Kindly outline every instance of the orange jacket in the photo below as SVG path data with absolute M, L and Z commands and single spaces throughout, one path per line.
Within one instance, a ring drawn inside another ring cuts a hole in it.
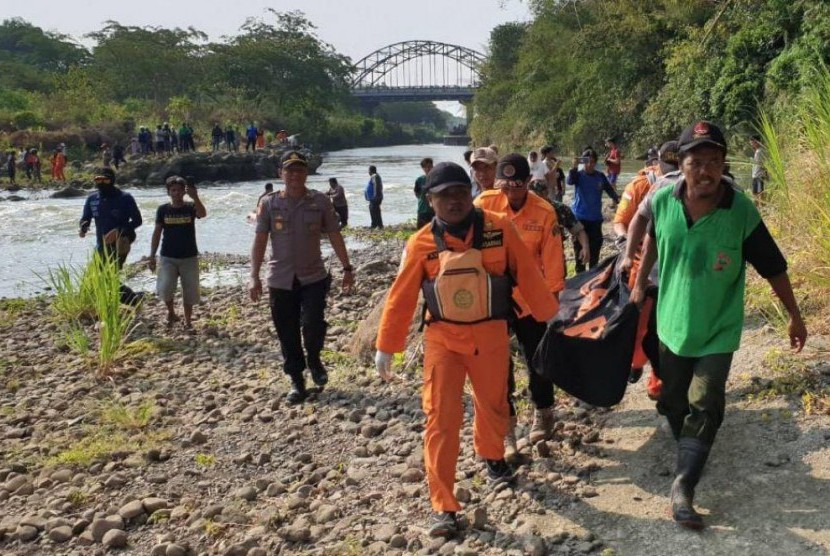
M 633 219 L 637 211 L 638 206 L 645 198 L 653 186 L 653 182 L 650 176 L 660 176 L 659 166 L 650 166 L 640 170 L 635 178 L 626 185 L 620 202 L 617 208 L 613 222 L 615 223 L 621 223 L 628 226 Z
M 417 305 L 423 279 L 433 279 L 439 272 L 438 253 L 430 226 L 425 226 L 408 239 L 397 276 L 389 292 L 379 327 L 376 346 L 379 351 L 391 353 L 404 351 L 407 332 Z M 482 249 L 483 266 L 489 274 L 502 275 L 509 270 L 524 298 L 528 300 L 535 319 L 544 322 L 554 317 L 558 310 L 558 302 L 548 289 L 534 261 L 513 224 L 502 215 L 485 210 L 484 245 Z M 493 342 L 508 342 L 506 322 L 502 320 L 492 320 L 473 324 L 456 324 L 443 321 L 434 322 L 427 326 L 425 337 L 454 352 L 471 355 L 478 352 L 480 346 L 490 346 Z M 448 248 L 457 251 L 464 251 L 472 246 L 472 233 L 463 241 L 445 232 L 444 239 Z
M 549 291 L 553 294 L 563 291 L 565 284 L 565 275 L 563 245 L 557 217 L 555 211 L 549 203 L 534 193 L 529 192 L 525 205 L 516 213 L 510 206 L 507 196 L 500 190 L 483 191 L 475 200 L 474 204 L 484 209 L 502 214 L 512 221 L 542 274 Z M 518 288 L 514 288 L 513 296 L 520 309 L 519 317 L 523 317 L 531 313 L 530 308 Z

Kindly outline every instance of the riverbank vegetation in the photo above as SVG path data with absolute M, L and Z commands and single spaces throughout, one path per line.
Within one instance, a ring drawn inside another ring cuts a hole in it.
M 588 143 L 600 148 L 603 138 L 614 135 L 625 144 L 629 158 L 645 153 L 647 147 L 674 137 L 692 120 L 706 117 L 725 127 L 735 152 L 749 153 L 746 139 L 754 130 L 760 111 L 787 114 L 792 100 L 814 80 L 814 68 L 830 59 L 830 5 L 820 0 L 789 2 L 781 0 L 623 0 L 612 2 L 601 0 L 528 0 L 534 18 L 528 24 L 509 23 L 493 29 L 481 88 L 476 96 L 471 133 L 476 144 L 498 143 L 506 148 L 557 143 L 562 153 L 573 153 Z
M 279 13 L 271 10 L 266 18 L 249 18 L 236 35 L 213 41 L 197 29 L 124 26 L 112 20 L 86 37 L 93 43 L 89 50 L 71 37 L 46 31 L 18 18 L 0 23 L 0 132 L 0 147 L 34 145 L 52 148 L 62 141 L 68 145 L 70 157 L 76 161 L 105 141 L 126 143 L 142 124 L 153 128 L 166 120 L 175 128 L 187 121 L 195 128 L 198 145 L 207 146 L 213 123 L 238 126 L 243 130 L 251 120 L 272 135 L 281 128 L 299 136 L 301 141 L 326 149 L 434 141 L 444 134 L 449 116 L 430 103 L 382 104 L 364 112 L 350 97 L 348 82 L 352 62 L 316 36 L 314 25 L 300 12 Z
M 768 148 L 767 168 L 770 179 L 764 210 L 766 221 L 790 258 L 790 272 L 803 299 L 802 303 L 811 314 L 815 323 L 825 331 L 830 329 L 830 300 L 827 295 L 830 285 L 830 180 L 830 72 L 825 68 L 815 71 L 815 79 L 788 109 L 764 113 L 761 118 L 764 141 Z M 772 313 L 784 313 L 780 308 Z

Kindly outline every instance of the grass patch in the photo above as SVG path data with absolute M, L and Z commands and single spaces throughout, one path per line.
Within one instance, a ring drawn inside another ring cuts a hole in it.
M 110 459 L 113 454 L 132 453 L 160 446 L 170 438 L 169 432 L 157 431 L 149 433 L 130 434 L 122 431 L 115 431 L 105 428 L 90 429 L 91 434 L 79 440 L 45 462 L 46 466 L 65 465 L 72 465 L 87 466 L 94 462 Z
M 106 375 L 116 363 L 128 354 L 128 339 L 135 327 L 136 308 L 121 305 L 120 287 L 121 282 L 116 260 L 95 253 L 83 270 L 62 265 L 49 272 L 47 282 L 55 293 L 51 305 L 53 314 L 64 327 L 64 343 L 72 350 L 82 356 L 90 367 L 94 368 L 99 375 Z
M 239 322 L 240 318 L 240 310 L 238 305 L 230 305 L 222 315 L 212 317 L 205 319 L 205 323 L 208 325 L 220 327 L 226 327 L 231 326 Z
M 765 354 L 764 365 L 773 372 L 773 377 L 767 380 L 755 378 L 752 382 L 752 387 L 745 396 L 748 401 L 766 401 L 780 397 L 796 398 L 805 414 L 809 415 L 822 414 L 830 414 L 830 381 L 820 373 L 808 366 L 804 359 L 796 356 L 790 352 L 779 349 L 772 349 Z
M 0 313 L 3 313 L 5 317 L 3 320 L 10 319 L 15 319 L 18 315 L 34 306 L 34 301 L 25 299 L 2 299 L 0 302 Z
M 7 392 L 13 393 L 17 392 L 22 386 L 21 381 L 17 378 L 9 378 L 5 383 L 5 388 Z
M 137 407 L 130 407 L 118 402 L 106 402 L 100 413 L 99 422 L 102 426 L 111 426 L 124 431 L 140 431 L 148 427 L 157 411 L 156 405 L 151 401 L 144 401 Z
M 66 497 L 67 501 L 71 503 L 74 507 L 78 508 L 82 508 L 86 506 L 90 503 L 92 499 L 91 495 L 83 491 L 79 490 L 72 490 Z
M 197 466 L 206 468 L 214 466 L 216 464 L 216 460 L 215 456 L 211 454 L 197 453 L 194 458 L 194 460 Z

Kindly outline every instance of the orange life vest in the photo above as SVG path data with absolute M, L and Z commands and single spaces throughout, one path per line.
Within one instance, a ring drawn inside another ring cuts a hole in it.
M 483 240 L 484 217 L 480 209 L 474 210 L 472 230 L 473 236 L 472 247 L 463 252 L 456 252 L 448 250 L 442 234 L 437 225 L 433 223 L 432 231 L 438 249 L 439 271 L 434 279 L 426 279 L 421 283 L 426 306 L 430 316 L 429 322 L 444 321 L 459 324 L 469 324 L 498 319 L 506 319 L 512 312 L 512 293 L 513 281 L 509 273 L 501 276 L 489 275 L 483 266 L 481 249 Z

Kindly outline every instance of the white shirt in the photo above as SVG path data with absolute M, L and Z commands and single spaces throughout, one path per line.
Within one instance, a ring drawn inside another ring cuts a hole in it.
M 529 160 L 531 178 L 534 180 L 545 180 L 545 177 L 548 170 L 547 165 L 542 161 L 537 159 L 537 162 L 530 162 Z

